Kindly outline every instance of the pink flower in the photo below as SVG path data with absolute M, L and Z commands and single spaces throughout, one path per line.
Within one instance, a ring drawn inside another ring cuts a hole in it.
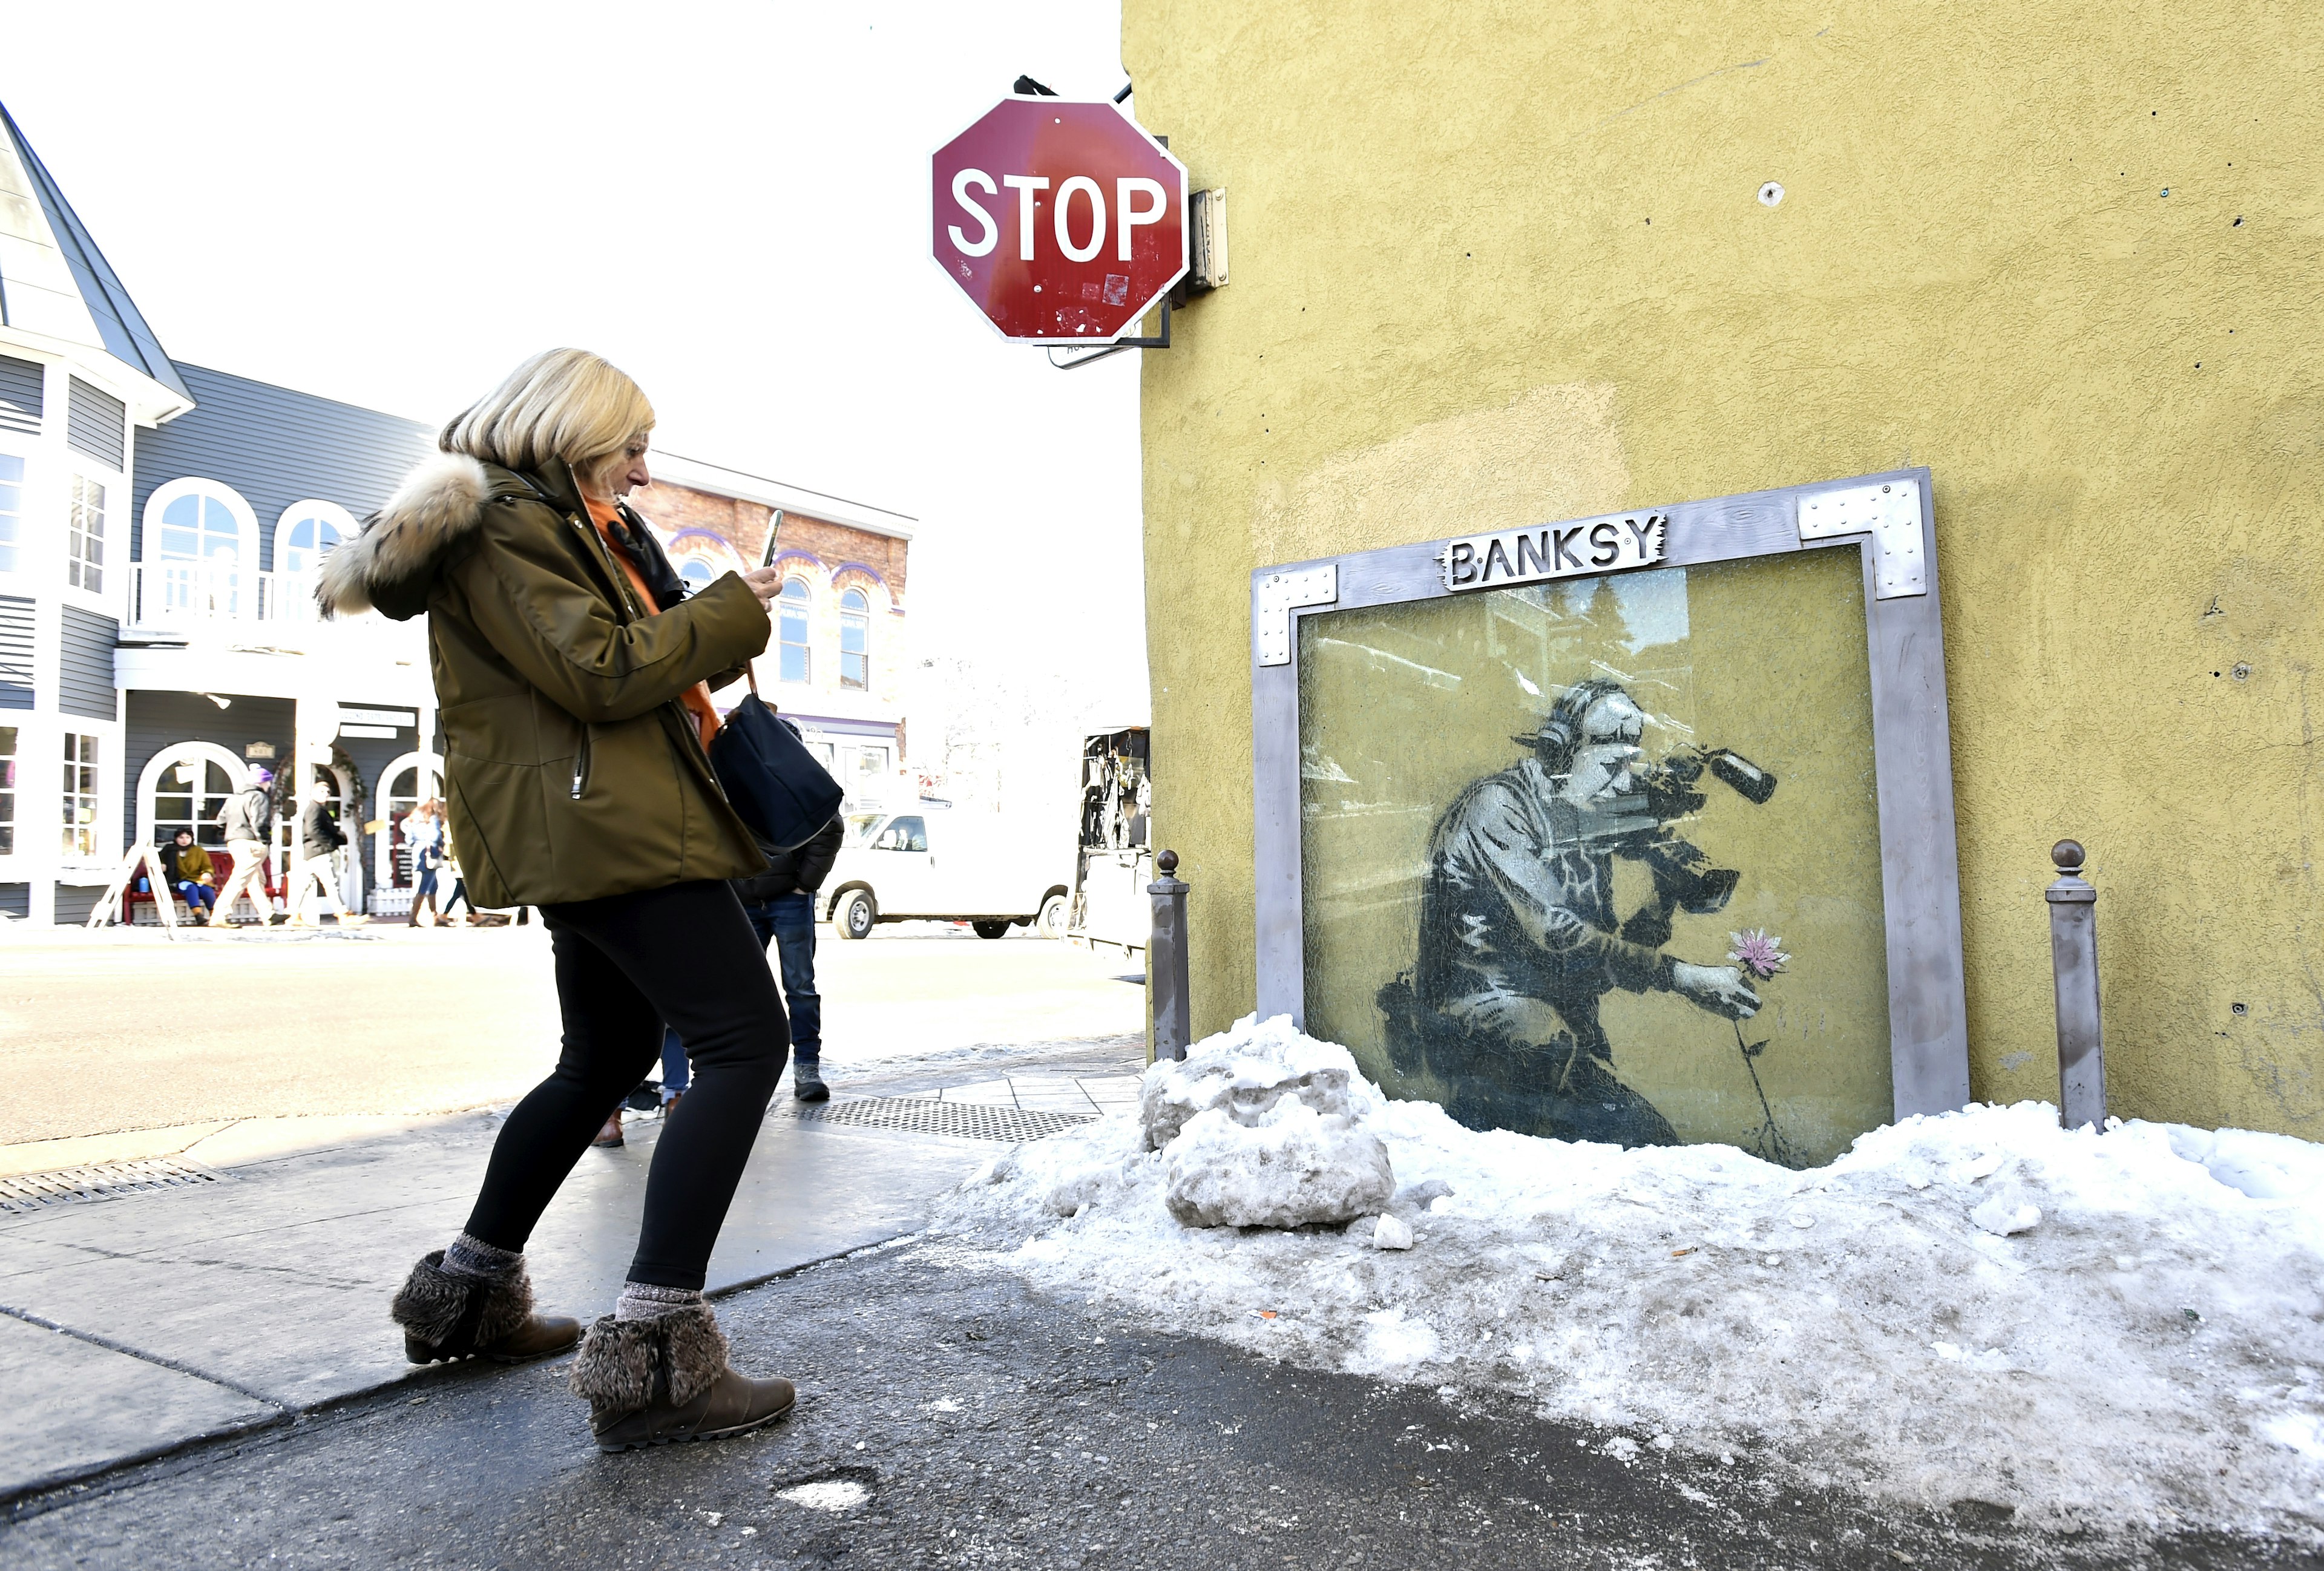
M 1727 955 L 1728 959 L 1746 967 L 1761 979 L 1767 978 L 1784 969 L 1790 956 L 1780 949 L 1781 937 L 1770 937 L 1764 929 L 1754 929 L 1729 934 L 1733 947 Z

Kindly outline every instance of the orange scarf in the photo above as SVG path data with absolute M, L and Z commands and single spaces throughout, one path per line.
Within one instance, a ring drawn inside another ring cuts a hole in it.
M 659 608 L 639 568 L 610 527 L 618 515 L 615 503 L 584 497 L 585 505 L 611 554 L 635 588 L 641 604 L 651 615 L 659 615 Z M 699 682 L 680 696 L 680 701 L 695 716 L 699 735 L 706 751 L 722 725 L 706 682 Z

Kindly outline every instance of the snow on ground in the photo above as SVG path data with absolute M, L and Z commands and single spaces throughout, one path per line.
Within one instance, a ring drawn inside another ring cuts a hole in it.
M 1605 1448 L 1628 1460 L 1644 1442 L 1791 1467 L 1807 1480 L 1936 1506 L 1968 1498 L 2011 1505 L 2052 1524 L 2324 1532 L 2324 1148 L 2284 1136 L 2142 1123 L 2065 1132 L 2046 1104 L 1978 1107 L 1876 1130 L 1827 1168 L 1794 1173 L 1722 1145 L 1630 1151 L 1462 1129 L 1433 1104 L 1387 1100 L 1339 1049 L 1249 1019 L 1152 1076 L 1185 1075 L 1208 1063 L 1335 1054 L 1351 1074 L 1357 1127 L 1385 1141 L 1398 1187 L 1388 1212 L 1414 1227 L 1410 1250 L 1375 1248 L 1375 1223 L 1288 1231 L 1182 1226 L 1165 1205 L 1169 1151 L 1149 1151 L 1139 1117 L 1124 1113 L 988 1162 L 938 1208 L 942 1252 L 990 1261 L 1133 1316 L 1301 1363 L 1407 1382 L 1497 1388 L 1532 1399 L 1545 1416 L 1606 1428 Z

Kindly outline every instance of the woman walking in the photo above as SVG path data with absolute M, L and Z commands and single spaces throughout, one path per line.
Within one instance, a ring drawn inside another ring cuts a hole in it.
M 701 1294 L 709 1256 L 787 1057 L 788 1026 L 758 940 L 726 881 L 764 866 L 748 830 L 725 802 L 705 751 L 718 724 L 704 680 L 729 681 L 767 644 L 779 573 L 729 574 L 689 598 L 624 494 L 650 480 L 644 458 L 654 413 L 632 380 L 594 354 L 562 349 L 536 356 L 443 430 L 439 456 L 418 467 L 361 535 L 329 556 L 317 597 L 327 613 L 374 607 L 397 620 L 426 613 L 444 734 L 451 830 L 475 899 L 491 907 L 537 905 L 550 936 L 564 1029 L 560 1063 L 508 1116 L 464 1231 L 416 1264 L 391 1308 L 415 1363 L 480 1354 L 512 1361 L 583 1345 L 570 1374 L 603 1450 L 740 1433 L 789 1410 L 792 1382 L 747 1378 L 729 1366 L 726 1343 Z M 666 1019 L 691 1049 L 696 1088 L 673 1115 L 650 1162 L 639 1243 L 615 1309 L 589 1326 L 534 1314 L 522 1252 L 534 1224 L 607 1116 L 658 1056 Z
M 414 878 L 414 891 L 409 919 L 413 926 L 434 926 L 438 919 L 438 874 L 442 860 L 442 804 L 431 799 L 416 804 L 403 819 L 401 828 L 408 848 Z
M 447 813 L 442 827 L 442 876 L 448 876 L 452 883 L 451 894 L 443 902 L 438 913 L 439 919 L 450 925 L 464 927 L 473 924 L 476 910 L 468 894 L 466 881 L 459 862 L 457 848 L 453 839 Z

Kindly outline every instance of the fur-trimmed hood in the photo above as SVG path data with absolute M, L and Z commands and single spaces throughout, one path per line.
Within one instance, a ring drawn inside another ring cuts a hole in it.
M 682 697 L 701 680 L 721 687 L 768 645 L 770 621 L 751 584 L 733 573 L 659 612 L 648 610 L 591 518 L 567 465 L 551 459 L 528 474 L 465 457 L 440 456 L 417 467 L 359 535 L 327 556 L 318 601 L 327 613 L 369 608 L 397 621 L 427 615 L 428 656 L 447 763 L 445 795 L 469 892 L 485 906 L 548 905 L 764 872 L 765 861 L 724 794 Z M 659 561 L 650 532 L 640 523 L 633 550 Z
M 355 541 L 344 542 L 326 558 L 316 591 L 317 603 L 326 615 L 376 609 L 401 621 L 423 612 L 434 568 L 450 549 L 475 530 L 498 488 L 485 466 L 468 455 L 438 452 L 414 467 Z

